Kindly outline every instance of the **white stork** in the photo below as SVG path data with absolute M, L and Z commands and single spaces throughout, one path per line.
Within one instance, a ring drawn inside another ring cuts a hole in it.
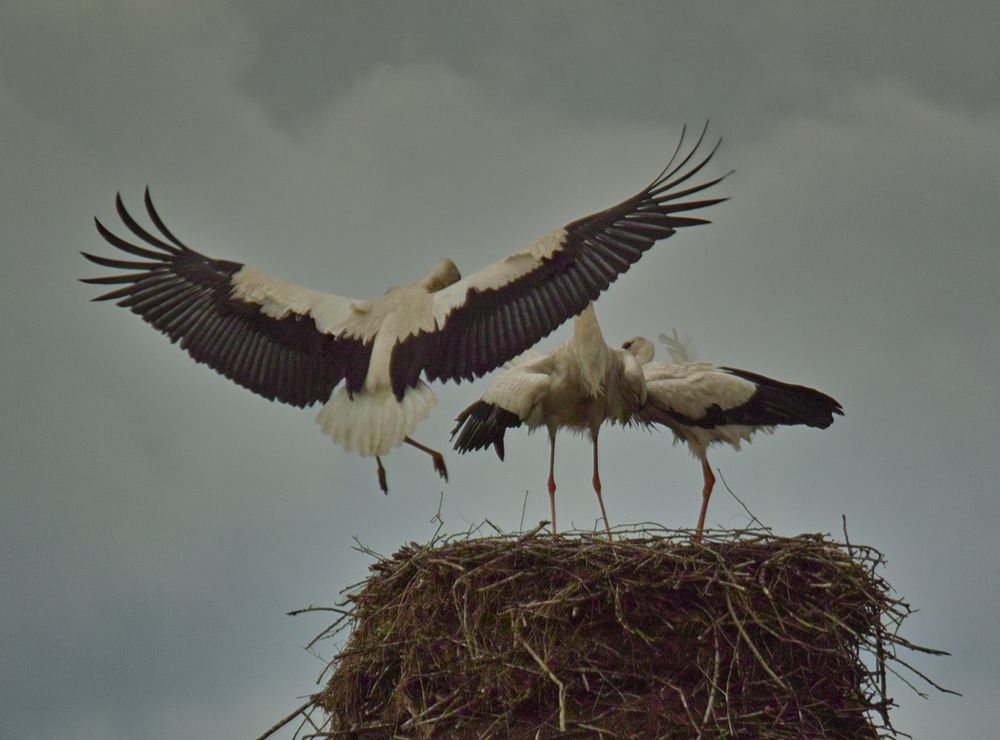
M 688 338 L 678 336 L 675 330 L 672 337 L 662 334 L 658 337 L 666 346 L 673 362 L 652 362 L 655 350 L 651 341 L 643 337 L 635 337 L 623 343 L 623 349 L 632 354 L 642 365 L 647 391 L 647 401 L 634 420 L 650 425 L 659 424 L 668 427 L 678 441 L 684 442 L 701 463 L 704 481 L 701 507 L 696 527 L 695 541 L 700 541 L 715 478 L 707 459 L 707 448 L 714 443 L 728 443 L 738 450 L 742 441 L 749 442 L 755 433 L 761 431 L 771 433 L 778 425 L 804 425 L 825 429 L 832 424 L 834 414 L 843 415 L 842 407 L 836 400 L 812 388 L 784 383 L 755 373 L 695 360 Z
M 494 378 L 481 398 L 460 413 L 452 435 L 455 449 L 461 453 L 493 446 L 500 460 L 504 459 L 504 437 L 506 430 L 526 424 L 531 432 L 544 425 L 548 431 L 550 449 L 548 486 L 551 510 L 553 535 L 556 531 L 554 461 L 557 429 L 566 428 L 578 433 L 589 432 L 593 450 L 593 484 L 609 539 L 611 532 L 603 500 L 598 460 L 598 436 L 601 425 L 606 422 L 626 423 L 646 402 L 646 389 L 641 364 L 631 353 L 610 347 L 605 343 L 593 306 L 589 305 L 575 320 L 573 338 L 548 353 L 530 353 Z
M 384 296 L 366 301 L 298 287 L 240 263 L 206 257 L 185 245 L 165 226 L 146 190 L 145 207 L 156 234 L 139 224 L 116 197 L 117 214 L 141 245 L 120 238 L 95 219 L 98 231 L 110 244 L 142 261 L 114 259 L 83 253 L 90 262 L 127 272 L 83 280 L 88 283 L 123 285 L 93 300 L 115 300 L 185 349 L 191 357 L 263 397 L 302 407 L 324 402 L 316 418 L 323 431 L 345 449 L 376 458 L 381 489 L 388 491 L 381 457 L 403 441 L 431 455 L 436 472 L 448 479 L 442 454 L 414 441 L 410 435 L 437 402 L 425 381 L 474 379 L 505 363 L 581 311 L 658 241 L 674 235 L 676 229 L 708 222 L 685 213 L 719 203 L 722 199 L 691 198 L 723 180 L 724 176 L 693 184 L 687 182 L 705 167 L 720 144 L 695 160 L 706 130 L 675 166 L 683 144 L 684 133 L 667 167 L 641 192 L 617 205 L 549 232 L 532 245 L 462 279 L 453 261 L 444 258 L 416 283 L 388 289 Z

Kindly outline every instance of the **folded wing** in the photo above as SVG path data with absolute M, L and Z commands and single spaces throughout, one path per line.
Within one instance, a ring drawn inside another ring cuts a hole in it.
M 644 367 L 648 391 L 648 399 L 642 415 L 645 421 L 666 423 L 668 419 L 687 426 L 708 429 L 729 425 L 773 427 L 779 425 L 804 425 L 826 429 L 832 423 L 834 415 L 843 415 L 843 410 L 836 400 L 813 388 L 786 383 L 748 371 L 702 363 L 673 364 L 663 363 L 649 363 Z

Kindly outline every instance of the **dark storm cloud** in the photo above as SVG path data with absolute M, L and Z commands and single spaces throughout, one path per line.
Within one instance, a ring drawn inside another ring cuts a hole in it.
M 856 78 L 907 81 L 921 95 L 976 113 L 996 111 L 996 94 L 985 70 L 996 64 L 992 41 L 1000 20 L 1000 11 L 989 1 L 955 6 L 927 3 L 758 4 L 749 13 L 742 3 L 645 3 L 557 2 L 531 6 L 530 21 L 506 4 L 482 2 L 463 3 L 325 2 L 303 0 L 278 5 L 258 2 L 238 5 L 259 41 L 258 55 L 240 75 L 240 84 L 279 124 L 293 126 L 323 110 L 376 66 L 432 62 L 463 70 L 494 96 L 521 105 L 528 103 L 577 117 L 657 121 L 739 113 L 739 126 L 753 131 L 770 119 L 835 108 L 838 94 Z
M 918 736 L 990 737 L 998 655 L 989 637 L 996 608 L 996 459 L 1000 254 L 996 250 L 1000 96 L 994 86 L 996 9 L 987 4 L 761 5 L 547 3 L 511 10 L 510 4 L 117 2 L 7 4 L 0 12 L 0 203 L 5 263 L 0 275 L 0 414 L 5 493 L 0 499 L 0 688 L 10 700 L 3 728 L 30 737 L 244 737 L 262 730 L 310 691 L 321 664 L 300 648 L 323 624 L 285 618 L 287 609 L 327 601 L 364 575 L 367 559 L 349 550 L 354 534 L 383 553 L 432 533 L 441 487 L 426 461 L 402 448 L 387 458 L 392 495 L 376 492 L 373 462 L 342 452 L 316 431 L 311 412 L 271 405 L 216 376 L 120 308 L 86 303 L 96 292 L 75 280 L 91 272 L 76 251 L 103 252 L 90 216 L 113 223 L 116 189 L 134 209 L 147 182 L 173 231 L 213 256 L 246 261 L 285 279 L 361 298 L 413 277 L 447 254 L 467 273 L 571 219 L 610 204 L 645 184 L 670 153 L 681 123 L 713 118 L 712 131 L 726 136 L 717 170 L 737 169 L 708 225 L 655 248 L 596 307 L 610 341 L 677 328 L 695 335 L 702 357 L 818 387 L 842 401 L 848 414 L 827 430 L 780 430 L 738 454 L 722 449 L 711 458 L 756 513 L 780 532 L 837 531 L 846 512 L 853 536 L 890 554 L 889 580 L 920 609 L 909 637 L 956 653 L 918 666 L 970 697 L 922 702 L 898 686 L 898 725 Z M 602 438 L 605 496 L 612 519 L 690 525 L 697 510 L 698 466 L 666 436 L 608 431 Z M 517 528 L 526 491 L 528 525 L 546 513 L 544 435 L 511 434 L 505 465 L 488 456 L 452 456 L 442 511 L 450 531 L 483 519 Z M 560 516 L 588 528 L 595 520 L 586 442 L 567 435 L 557 450 Z M 446 448 L 449 419 L 483 390 L 481 384 L 437 387 L 440 405 L 420 431 L 423 441 Z M 746 516 L 734 500 L 719 492 L 708 517 L 714 525 L 743 526 Z

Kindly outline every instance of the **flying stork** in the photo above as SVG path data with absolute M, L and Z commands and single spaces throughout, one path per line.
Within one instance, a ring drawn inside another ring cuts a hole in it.
M 610 540 L 611 532 L 603 500 L 598 460 L 598 437 L 600 426 L 606 422 L 627 423 L 646 401 L 646 387 L 641 364 L 630 352 L 609 347 L 605 342 L 592 304 L 575 318 L 573 338 L 548 353 L 529 353 L 493 379 L 483 396 L 460 413 L 452 433 L 454 448 L 461 453 L 493 446 L 499 458 L 504 459 L 504 438 L 506 430 L 526 424 L 530 432 L 543 425 L 547 428 L 550 448 L 548 485 L 552 522 L 552 533 L 556 534 L 556 520 L 554 466 L 556 432 L 563 427 L 578 433 L 588 432 L 592 443 L 593 455 L 592 485 L 597 496 L 606 531 Z
M 686 213 L 717 204 L 722 198 L 692 197 L 720 182 L 726 175 L 694 184 L 688 182 L 708 164 L 722 140 L 703 156 L 695 157 L 705 137 L 707 125 L 691 149 L 680 157 L 684 132 L 668 165 L 646 188 L 619 204 L 549 232 L 526 249 L 513 253 L 463 279 L 451 259 L 442 259 L 417 282 L 389 289 L 384 296 L 366 301 L 312 290 L 276 279 L 246 264 L 207 257 L 184 244 L 165 226 L 146 189 L 145 206 L 153 231 L 138 223 L 116 196 L 116 212 L 134 240 L 121 238 L 95 219 L 98 233 L 115 248 L 141 259 L 127 260 L 82 253 L 92 263 L 126 272 L 83 280 L 88 283 L 121 286 L 93 299 L 115 301 L 179 344 L 193 358 L 260 396 L 301 407 L 323 402 L 315 420 L 338 446 L 376 459 L 381 490 L 388 492 L 381 457 L 404 442 L 430 455 L 436 472 L 448 479 L 442 454 L 413 440 L 410 435 L 437 402 L 426 381 L 470 380 L 484 375 L 532 345 L 587 306 L 658 241 L 672 236 L 677 229 L 708 222 Z
M 813 388 L 785 383 L 748 371 L 696 361 L 689 338 L 680 336 L 674 331 L 672 337 L 662 334 L 658 337 L 666 346 L 673 362 L 652 362 L 655 350 L 652 341 L 643 337 L 635 337 L 626 341 L 621 347 L 641 362 L 647 390 L 646 403 L 635 416 L 636 421 L 649 425 L 659 424 L 669 428 L 677 441 L 683 442 L 701 463 L 704 481 L 701 507 L 696 527 L 695 540 L 700 542 L 715 477 L 707 460 L 707 448 L 714 443 L 727 443 L 739 450 L 742 441 L 750 442 L 753 435 L 760 431 L 772 433 L 776 426 L 797 425 L 826 428 L 832 424 L 834 414 L 843 415 L 843 409 L 837 401 Z

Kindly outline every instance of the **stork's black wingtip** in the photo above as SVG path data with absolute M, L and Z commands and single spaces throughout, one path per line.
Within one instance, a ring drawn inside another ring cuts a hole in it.
M 100 284 L 100 278 L 78 278 L 77 280 L 82 283 L 87 285 L 96 284 Z M 92 298 L 88 302 L 101 302 L 107 299 L 102 295 L 97 296 Z

